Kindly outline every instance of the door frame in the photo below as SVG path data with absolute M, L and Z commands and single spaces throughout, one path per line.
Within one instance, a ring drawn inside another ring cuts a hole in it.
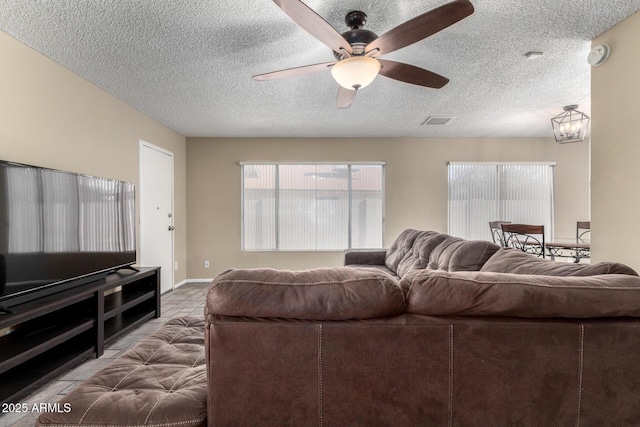
M 143 212 L 144 208 L 142 202 L 142 197 L 144 190 L 145 181 L 144 180 L 142 162 L 143 164 L 143 151 L 145 148 L 152 149 L 167 155 L 171 158 L 171 218 L 170 222 L 171 226 L 175 226 L 174 193 L 174 154 L 170 151 L 141 139 L 139 142 L 139 202 L 140 209 L 139 218 L 140 253 L 142 254 L 143 250 L 143 245 L 145 233 L 143 223 Z M 175 290 L 175 244 L 174 231 L 171 234 L 171 264 L 169 269 L 171 280 L 171 290 Z M 161 270 L 161 277 L 168 273 Z

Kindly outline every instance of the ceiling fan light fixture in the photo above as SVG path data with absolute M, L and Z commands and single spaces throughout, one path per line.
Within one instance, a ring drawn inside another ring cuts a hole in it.
M 336 63 L 331 69 L 331 73 L 336 82 L 341 86 L 347 89 L 356 90 L 363 88 L 370 84 L 378 74 L 381 68 L 381 63 L 374 58 L 365 56 L 354 56 L 342 60 Z
M 581 141 L 585 138 L 590 118 L 585 114 L 577 110 L 578 105 L 570 105 L 564 107 L 564 111 L 551 119 L 553 129 L 556 142 L 563 144 L 568 143 Z

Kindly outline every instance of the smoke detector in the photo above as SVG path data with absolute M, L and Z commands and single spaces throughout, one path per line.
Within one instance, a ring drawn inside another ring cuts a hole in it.
M 610 49 L 608 45 L 604 44 L 605 45 L 601 45 L 593 47 L 589 54 L 587 58 L 588 62 L 591 66 L 598 66 L 604 63 L 607 59 L 610 53 Z

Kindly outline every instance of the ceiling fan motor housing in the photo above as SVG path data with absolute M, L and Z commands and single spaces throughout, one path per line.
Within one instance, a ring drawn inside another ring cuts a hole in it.
M 364 49 L 369 43 L 378 38 L 378 35 L 371 31 L 362 29 L 366 23 L 367 16 L 364 12 L 358 11 L 350 11 L 345 18 L 345 22 L 350 29 L 350 30 L 341 34 L 346 41 L 350 44 L 353 50 L 352 56 L 364 55 Z M 337 60 L 343 59 L 343 55 L 334 51 L 334 55 Z

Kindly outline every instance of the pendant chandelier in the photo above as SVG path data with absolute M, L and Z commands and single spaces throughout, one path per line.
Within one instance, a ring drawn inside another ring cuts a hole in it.
M 551 119 L 554 134 L 556 142 L 563 144 L 568 143 L 576 142 L 584 140 L 589 122 L 589 117 L 585 114 L 577 110 L 578 105 L 569 105 L 564 107 L 564 112 L 556 116 Z

